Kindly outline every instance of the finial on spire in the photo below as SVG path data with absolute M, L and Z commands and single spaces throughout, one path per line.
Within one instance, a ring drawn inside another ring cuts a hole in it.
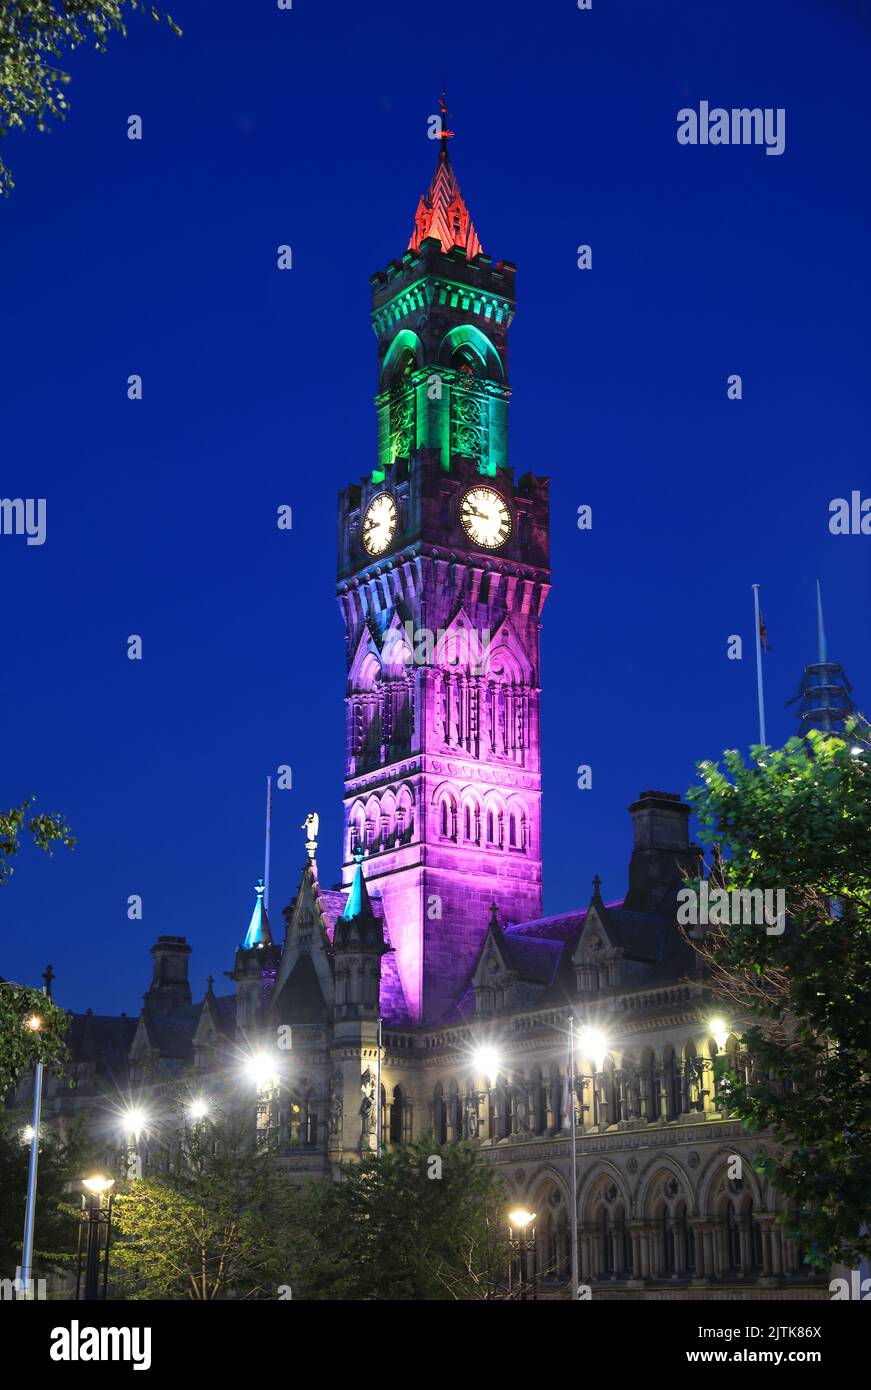
M 43 975 L 44 985 L 44 992 L 47 997 L 51 998 L 52 992 L 52 984 L 54 977 L 54 973 L 51 964 L 48 964 L 46 970 Z
M 594 892 L 594 896 L 600 896 L 601 881 L 600 876 L 596 874 L 593 880 Z
M 352 855 L 357 865 L 361 865 L 364 857 L 365 857 L 365 851 L 362 844 L 357 844 L 353 850 Z
M 454 136 L 454 132 L 449 129 L 447 125 L 447 118 L 450 113 L 447 104 L 446 93 L 443 86 L 439 102 L 441 126 L 441 152 L 447 158 L 447 141 Z
M 495 901 L 491 903 L 489 924 L 490 928 L 498 928 L 498 916 Z
M 816 582 L 817 606 L 817 628 L 818 650 L 818 664 L 823 665 L 827 663 L 827 646 L 823 614 L 821 595 L 821 586 L 820 581 L 818 578 Z
M 428 122 L 430 139 L 438 138 L 440 142 L 439 158 L 429 189 L 419 201 L 408 249 L 418 251 L 423 240 L 434 238 L 440 242 L 443 251 L 447 252 L 456 247 L 462 248 L 470 261 L 483 250 L 462 195 L 448 153 L 448 142 L 455 134 L 447 126 L 448 109 L 446 95 L 443 89 L 439 102 L 439 116 L 437 121 L 430 115 Z
M 210 974 L 207 978 L 207 990 L 206 992 L 207 996 L 213 996 L 214 976 Z

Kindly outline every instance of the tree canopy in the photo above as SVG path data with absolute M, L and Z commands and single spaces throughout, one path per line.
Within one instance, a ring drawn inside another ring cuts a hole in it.
M 708 761 L 698 765 L 702 783 L 688 794 L 699 815 L 702 839 L 713 852 L 711 880 L 724 889 L 784 890 L 787 922 L 782 933 L 731 916 L 694 943 L 709 968 L 711 984 L 736 1021 L 749 1016 L 751 1025 L 741 1029 L 741 1044 L 749 1056 L 750 1068 L 725 1069 L 731 1107 L 753 1131 L 770 1130 L 780 1152 L 759 1157 L 758 1165 L 796 1209 L 790 1226 L 811 1264 L 851 1263 L 871 1253 L 871 944 L 871 754 L 847 732 L 846 739 L 816 732 L 789 740 L 782 749 L 752 747 L 749 760 L 733 749 L 723 755 L 723 767 Z
M 155 6 L 140 0 L 5 0 L 0 13 L 0 136 L 33 125 L 40 131 L 46 131 L 51 120 L 64 119 L 70 106 L 63 91 L 70 81 L 69 74 L 58 67 L 55 60 L 86 42 L 105 53 L 111 34 L 127 35 L 126 18 L 128 12 L 145 11 L 158 23 L 163 18 Z M 14 186 L 8 166 L 0 159 L 0 193 L 8 194 Z M 178 35 L 182 32 L 170 17 L 166 16 L 167 25 Z

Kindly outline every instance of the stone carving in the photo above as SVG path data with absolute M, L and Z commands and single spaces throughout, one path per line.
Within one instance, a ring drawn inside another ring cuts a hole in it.
M 341 1070 L 336 1070 L 331 1078 L 330 1087 L 329 1130 L 331 1137 L 339 1136 L 342 1128 L 343 1112 L 342 1083 L 343 1079 Z
M 309 812 L 301 828 L 306 831 L 306 848 L 309 860 L 314 862 L 317 848 L 317 838 L 319 827 L 319 817 L 317 813 L 313 812 Z
M 376 1081 L 369 1067 L 362 1073 L 360 1085 L 362 1096 L 359 1112 L 361 1119 L 361 1137 L 365 1138 L 376 1132 L 376 1120 L 375 1101 Z

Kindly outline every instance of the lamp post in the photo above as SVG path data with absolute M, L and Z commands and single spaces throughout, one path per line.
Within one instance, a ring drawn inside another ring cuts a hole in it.
M 85 1190 L 82 1200 L 82 1210 L 77 1252 L 77 1271 L 76 1300 L 96 1301 L 100 1296 L 99 1283 L 101 1248 L 103 1255 L 102 1300 L 106 1300 L 107 1292 L 109 1258 L 114 1180 L 102 1174 L 95 1174 L 81 1182 Z M 82 1295 L 82 1232 L 85 1227 L 87 1232 L 86 1241 L 84 1293 Z M 106 1232 L 105 1245 L 103 1245 L 102 1232 L 104 1228 Z M 104 1195 L 107 1199 L 104 1206 Z
M 523 1208 L 513 1209 L 509 1214 L 509 1293 L 512 1289 L 514 1261 L 518 1256 L 518 1298 L 524 1300 L 534 1296 L 534 1290 L 530 1293 L 530 1281 L 527 1277 L 526 1267 L 529 1255 L 535 1250 L 535 1228 L 533 1224 L 536 1215 Z
M 42 1061 L 37 1061 L 35 1068 L 32 1118 L 24 1232 L 23 1237 L 21 1273 L 19 1287 L 19 1298 L 26 1300 L 33 1297 L 32 1268 L 39 1150 L 44 1066 Z M 41 1031 L 43 1020 L 38 1014 L 32 1014 L 25 1021 L 25 1027 L 35 1033 Z M 48 964 L 44 977 L 44 995 L 50 999 L 53 976 L 52 966 Z

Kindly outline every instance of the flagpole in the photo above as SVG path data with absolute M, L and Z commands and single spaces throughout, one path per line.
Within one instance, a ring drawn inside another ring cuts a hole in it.
M 578 1253 L 578 1221 L 576 1143 L 574 1030 L 574 1015 L 569 1018 L 570 1034 L 570 1083 L 571 1131 L 571 1188 L 572 1210 L 571 1230 L 572 1300 L 576 1300 L 578 1296 L 579 1270 Z
M 755 633 L 757 688 L 759 723 L 759 741 L 761 745 L 767 746 L 765 720 L 762 663 L 761 636 L 760 625 L 759 584 L 755 582 L 752 586 L 754 595 Z
M 265 839 L 264 888 L 263 900 L 264 906 L 268 914 L 269 900 L 270 861 L 272 812 L 272 780 L 270 775 L 267 779 L 267 793 Z

